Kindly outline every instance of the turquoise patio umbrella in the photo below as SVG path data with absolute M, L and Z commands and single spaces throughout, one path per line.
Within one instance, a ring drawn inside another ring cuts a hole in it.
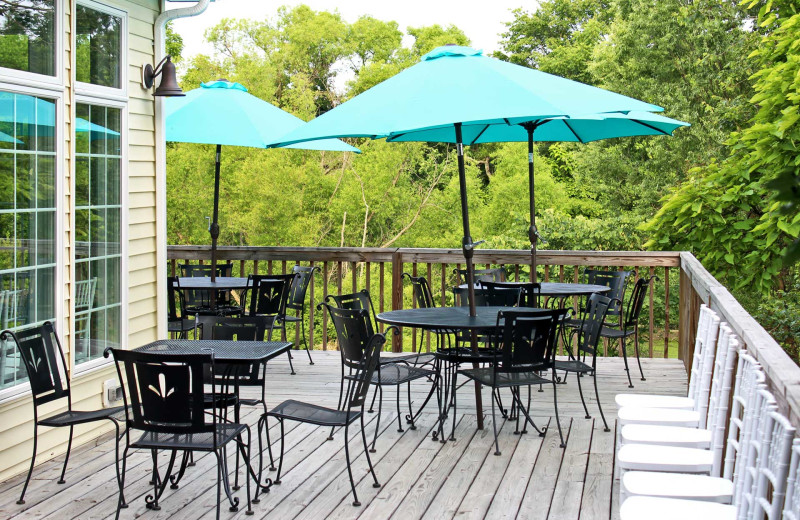
M 166 125 L 166 141 L 196 143 L 216 145 L 214 197 L 212 220 L 210 227 L 211 243 L 212 280 L 216 279 L 217 241 L 219 235 L 218 214 L 220 183 L 220 162 L 222 145 L 264 148 L 288 132 L 307 124 L 302 120 L 261 99 L 249 94 L 243 85 L 225 80 L 219 80 L 208 83 L 201 83 L 201 87 L 190 91 L 183 97 L 170 97 L 165 99 Z M 357 149 L 337 139 L 321 139 L 284 146 L 288 148 L 333 151 L 361 152 Z
M 484 56 L 481 51 L 461 46 L 447 45 L 433 50 L 422 57 L 420 62 L 333 109 L 285 136 L 273 145 L 282 146 L 319 138 L 350 137 L 384 138 L 388 141 L 412 141 L 449 142 L 457 145 L 462 217 L 464 236 L 462 244 L 467 270 L 470 311 L 474 316 L 474 282 L 472 257 L 475 245 L 470 233 L 463 154 L 463 145 L 488 142 L 525 141 L 529 142 L 529 178 L 531 193 L 531 225 L 529 232 L 532 245 L 533 276 L 535 277 L 537 231 L 535 224 L 533 188 L 533 139 L 546 140 L 589 142 L 597 139 L 638 135 L 668 135 L 676 128 L 686 124 L 652 113 L 663 111 L 661 107 L 602 89 Z

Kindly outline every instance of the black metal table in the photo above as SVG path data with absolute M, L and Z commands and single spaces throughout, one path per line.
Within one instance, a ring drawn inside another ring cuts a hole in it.
M 243 290 L 251 287 L 248 278 L 244 277 L 219 277 L 212 283 L 210 277 L 178 277 L 178 283 L 181 289 L 204 290 L 209 290 L 213 289 L 222 290 Z
M 540 285 L 540 295 L 545 297 L 564 298 L 572 296 L 587 296 L 596 293 L 605 293 L 610 291 L 610 287 L 603 285 L 560 282 L 542 282 Z M 461 284 L 459 288 L 466 288 L 468 284 Z M 480 284 L 476 284 L 476 288 L 480 288 Z M 505 282 L 501 282 L 497 285 L 501 285 Z M 511 281 L 508 285 L 514 285 Z
M 288 351 L 292 346 L 292 342 L 257 341 L 202 340 L 166 339 L 168 340 L 158 340 L 134 349 L 138 352 L 157 353 L 175 355 L 207 354 L 210 352 L 214 354 L 214 360 L 230 365 L 239 365 L 246 366 L 255 363 L 264 363 Z M 258 496 L 260 491 L 268 491 L 272 485 L 271 479 L 266 479 L 262 485 L 261 480 L 263 473 L 261 454 L 259 451 L 259 470 L 257 475 L 251 465 L 247 465 L 247 469 L 257 484 L 255 497 L 253 502 L 258 503 Z M 224 373 L 226 377 L 233 377 L 237 381 L 236 372 L 228 370 Z M 183 458 L 180 476 L 188 463 L 188 457 Z M 238 383 L 234 383 L 235 393 L 238 397 Z

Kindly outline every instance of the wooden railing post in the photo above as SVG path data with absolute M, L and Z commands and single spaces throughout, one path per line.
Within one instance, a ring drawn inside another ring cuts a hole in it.
M 392 284 L 391 288 L 392 310 L 399 310 L 403 308 L 403 289 L 402 284 L 403 258 L 401 250 L 397 249 L 392 255 Z M 392 335 L 392 352 L 403 352 L 402 333 L 398 335 Z

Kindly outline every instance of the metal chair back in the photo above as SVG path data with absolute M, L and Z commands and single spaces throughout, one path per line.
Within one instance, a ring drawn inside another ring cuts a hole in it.
M 598 293 L 594 293 L 587 299 L 587 306 L 583 314 L 577 336 L 577 342 L 578 352 L 584 353 L 592 356 L 592 367 L 596 366 L 597 349 L 601 332 L 605 322 L 606 317 L 613 302 L 611 298 L 602 295 Z
M 70 382 L 67 376 L 66 363 L 62 348 L 52 323 L 46 322 L 40 325 L 15 332 L 8 330 L 0 331 L 0 341 L 5 342 L 10 339 L 14 340 L 26 369 L 35 407 L 66 397 L 71 408 Z
M 264 341 L 267 331 L 273 322 L 270 318 L 261 316 L 247 316 L 239 318 L 208 316 L 201 316 L 197 317 L 198 327 L 201 331 L 201 340 L 257 341 Z M 233 383 L 243 386 L 264 386 L 263 363 L 252 363 L 247 365 L 220 363 L 216 362 L 213 376 L 208 367 L 205 373 L 206 383 L 210 383 L 212 378 L 216 378 L 216 383 L 227 392 L 227 387 Z
M 211 303 L 209 290 L 192 290 L 188 289 L 184 291 L 185 305 L 189 307 L 209 307 Z M 179 266 L 182 277 L 210 277 L 212 270 L 210 264 L 181 264 Z M 216 269 L 216 277 L 232 277 L 233 263 L 226 264 L 217 264 Z M 231 303 L 231 296 L 230 291 L 217 291 L 216 300 L 217 305 L 227 305 Z
M 408 279 L 412 286 L 412 291 L 414 300 L 418 308 L 431 308 L 435 306 L 429 284 L 427 279 L 423 276 L 415 277 L 408 273 L 402 273 L 402 277 Z
M 290 292 L 290 288 L 294 280 L 298 275 L 291 274 L 283 275 L 256 275 L 250 274 L 248 278 L 249 291 L 251 295 L 250 300 L 247 305 L 250 316 L 262 315 L 279 316 L 284 316 L 286 311 L 287 302 Z
M 644 277 L 639 278 L 635 284 L 629 300 L 623 327 L 630 330 L 638 326 L 639 319 L 647 291 L 654 279 L 657 280 L 657 276 L 654 275 L 648 278 Z
M 565 318 L 567 310 L 559 309 L 557 310 L 518 311 L 503 311 L 498 314 L 498 328 L 502 321 L 502 344 L 497 346 L 500 352 L 499 363 L 495 363 L 495 374 L 502 373 L 527 372 L 549 369 L 554 361 L 557 333 L 559 325 Z
M 167 277 L 167 286 L 168 296 L 167 300 L 168 306 L 168 321 L 178 321 L 185 316 L 185 308 L 183 296 L 181 291 L 178 277 Z M 180 309 L 180 315 L 178 312 Z
M 126 419 L 129 428 L 150 432 L 185 435 L 215 432 L 216 426 L 216 414 L 205 414 L 204 373 L 207 366 L 214 373 L 214 353 L 205 354 L 177 355 L 146 353 L 111 348 L 120 380 L 126 383 L 122 385 L 126 408 Z M 212 383 L 212 400 L 216 395 L 216 389 Z M 205 422 L 207 415 L 212 417 L 212 423 Z
M 608 311 L 608 316 L 621 316 L 627 279 L 633 273 L 630 271 L 612 271 L 590 270 L 588 269 L 584 271 L 584 275 L 588 284 L 603 285 L 611 289 L 604 295 L 613 300 Z
M 366 314 L 366 319 L 367 335 L 371 337 L 378 329 L 377 323 L 375 317 L 374 307 L 369 292 L 365 289 L 355 293 L 340 295 L 327 295 L 325 303 L 334 302 L 334 307 L 341 309 L 354 310 L 363 310 Z
M 292 280 L 287 301 L 286 308 L 293 310 L 299 311 L 303 310 L 307 291 L 313 276 L 314 272 L 319 270 L 320 268 L 316 266 L 312 267 L 296 265 L 292 268 L 292 273 L 296 275 Z
M 519 305 L 521 290 L 520 288 L 498 288 L 491 290 L 484 287 L 475 288 L 475 304 L 477 307 L 486 306 L 515 307 Z M 457 286 L 453 288 L 454 298 L 456 306 L 464 307 L 468 306 L 468 287 Z M 480 282 L 482 284 L 487 282 Z
M 505 270 L 502 268 L 476 269 L 473 272 L 475 284 L 476 283 L 484 281 L 501 282 L 505 281 Z M 467 283 L 467 269 L 454 269 L 453 273 L 457 275 L 457 284 Z

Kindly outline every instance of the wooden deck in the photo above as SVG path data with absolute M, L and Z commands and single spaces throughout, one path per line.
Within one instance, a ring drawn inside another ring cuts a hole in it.
M 372 489 L 360 440 L 351 434 L 353 465 L 361 507 L 354 508 L 345 466 L 342 434 L 337 432 L 333 441 L 326 441 L 328 429 L 288 423 L 283 479 L 253 507 L 256 518 L 318 520 L 322 518 L 367 519 L 513 518 L 530 519 L 615 519 L 618 493 L 613 477 L 615 430 L 613 395 L 628 390 L 621 359 L 599 359 L 600 394 L 612 431 L 604 433 L 589 380 L 583 385 L 593 419 L 585 419 L 573 375 L 558 389 L 559 405 L 567 448 L 560 450 L 552 405 L 552 388 L 533 393 L 532 415 L 540 425 L 551 425 L 543 439 L 534 433 L 515 435 L 513 422 L 499 424 L 501 456 L 494 456 L 491 411 L 487 408 L 486 429 L 477 431 L 473 389 L 470 385 L 459 390 L 456 441 L 442 444 L 429 438 L 435 423 L 434 405 L 430 404 L 413 430 L 398 432 L 393 389 L 385 391 L 385 406 L 380 425 L 381 431 L 373 461 L 382 488 Z M 113 466 L 114 454 L 112 439 L 108 434 L 91 445 L 74 449 L 64 485 L 56 484 L 63 456 L 36 467 L 23 507 L 16 504 L 24 474 L 0 483 L 0 518 L 113 519 L 118 495 Z M 133 451 L 129 458 L 125 493 L 130 507 L 122 512 L 121 518 L 172 519 L 214 519 L 216 470 L 213 456 L 199 456 L 177 490 L 166 490 L 160 502 L 161 511 L 146 510 L 143 497 L 149 492 L 150 454 Z M 304 352 L 295 352 L 296 376 L 290 376 L 286 357 L 268 365 L 268 405 L 291 398 L 335 406 L 338 395 L 339 353 L 317 351 L 311 367 Z M 647 382 L 634 381 L 636 392 L 686 394 L 686 374 L 679 360 L 643 360 Z M 421 381 L 412 387 L 412 398 L 418 406 L 428 390 Z M 232 514 L 223 504 L 221 519 L 245 519 L 244 507 Z M 367 414 L 367 435 L 374 433 L 377 413 Z M 246 408 L 244 420 L 253 425 L 258 417 L 254 408 Z M 273 425 L 273 440 L 278 436 L 277 428 Z M 484 402 L 488 404 L 488 391 L 484 390 Z M 244 500 L 244 489 L 236 494 Z

